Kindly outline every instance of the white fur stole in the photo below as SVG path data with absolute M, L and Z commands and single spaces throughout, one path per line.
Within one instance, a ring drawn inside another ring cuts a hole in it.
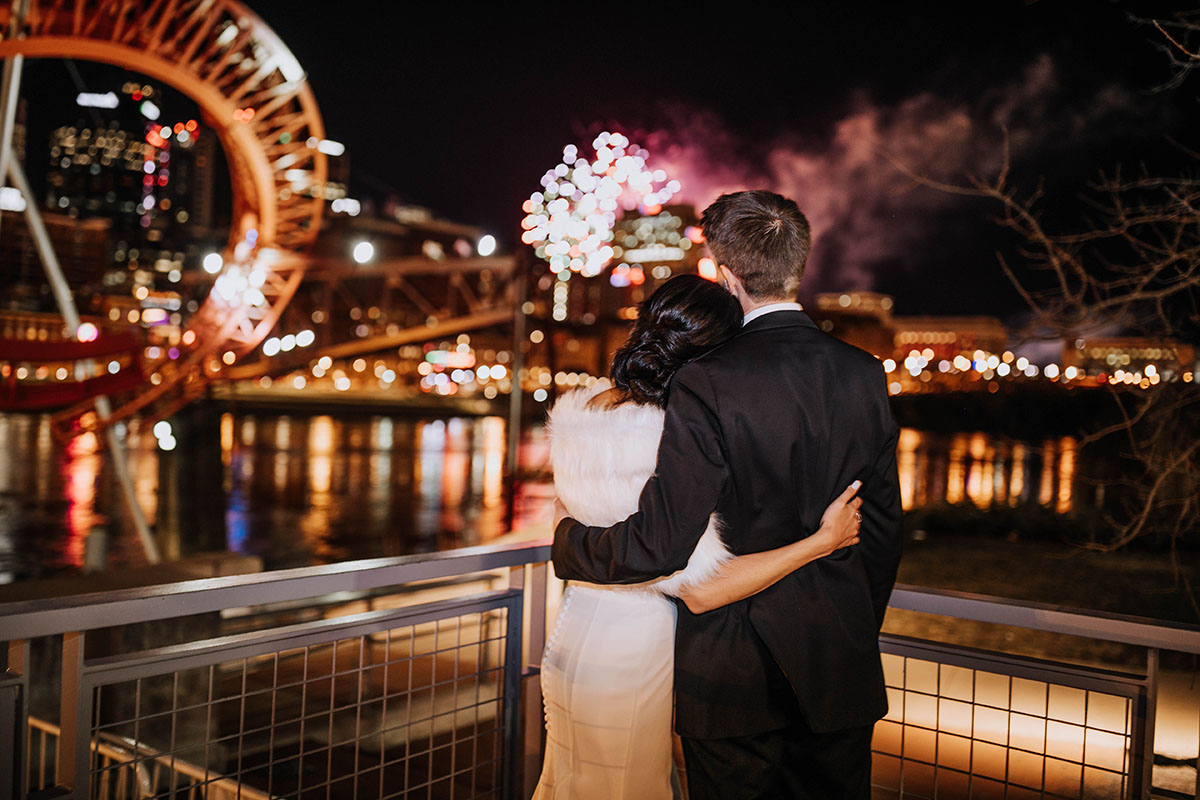
M 587 405 L 591 398 L 609 387 L 608 381 L 601 381 L 591 388 L 572 390 L 558 399 L 548 416 L 551 464 L 557 495 L 573 518 L 589 526 L 610 526 L 636 512 L 641 489 L 655 469 L 658 445 L 663 426 L 664 412 L 656 407 L 626 403 L 610 408 L 592 408 Z M 721 565 L 733 557 L 722 542 L 718 516 L 713 514 L 686 567 L 682 570 L 651 582 L 616 588 L 650 588 L 665 594 L 676 594 L 684 587 L 701 583 L 717 573 Z

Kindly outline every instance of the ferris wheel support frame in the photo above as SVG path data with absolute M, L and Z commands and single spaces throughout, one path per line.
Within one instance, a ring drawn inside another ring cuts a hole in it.
M 14 154 L 9 151 L 7 170 L 14 186 L 26 200 L 25 212 L 31 234 L 57 304 L 72 338 L 77 338 L 81 322 L 74 298 L 53 248 L 27 179 Z M 124 446 L 116 426 L 104 425 L 104 434 L 111 459 L 126 506 L 148 562 L 155 565 L 161 561 L 161 556 L 142 508 L 138 502 Z M 104 394 L 93 399 L 97 413 L 105 422 L 112 416 L 111 400 Z M 84 372 L 89 371 L 93 363 L 89 359 L 79 365 Z M 20 66 L 12 70 L 19 81 Z M 0 100 L 0 113 L 4 105 Z

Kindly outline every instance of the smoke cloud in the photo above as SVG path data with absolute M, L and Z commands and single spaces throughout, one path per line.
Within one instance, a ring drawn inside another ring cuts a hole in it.
M 682 199 L 701 209 L 722 193 L 751 188 L 767 188 L 797 200 L 814 227 L 815 243 L 805 282 L 808 291 L 873 287 L 882 270 L 919 264 L 922 253 L 938 247 L 953 216 L 969 212 L 982 222 L 996 210 L 972 199 L 919 186 L 891 162 L 898 161 L 914 173 L 942 181 L 962 183 L 968 176 L 993 177 L 1002 164 L 1004 130 L 1008 132 L 1012 163 L 1040 164 L 1058 148 L 1082 148 L 1115 135 L 1136 102 L 1133 94 L 1112 84 L 1083 95 L 1069 95 L 1061 84 L 1051 57 L 1043 55 L 1029 64 L 1018 78 L 967 101 L 949 101 L 927 91 L 888 105 L 874 103 L 864 91 L 853 97 L 847 112 L 816 141 L 786 131 L 763 143 L 748 143 L 713 113 L 677 108 L 677 122 L 645 137 L 654 163 L 682 181 Z M 991 249 L 982 248 L 975 260 L 992 263 Z

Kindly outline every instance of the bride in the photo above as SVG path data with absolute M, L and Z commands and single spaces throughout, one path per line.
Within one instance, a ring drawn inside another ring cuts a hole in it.
M 789 545 L 767 552 L 734 556 L 722 545 L 719 519 L 714 515 L 684 570 L 663 578 L 642 584 L 603 586 L 570 581 L 543 657 L 542 678 L 547 734 L 546 755 L 534 800 L 669 800 L 673 797 L 671 724 L 676 598 L 687 607 L 682 613 L 700 614 L 753 595 L 810 562 L 858 542 L 857 481 L 826 509 L 818 531 Z M 742 311 L 733 296 L 716 284 L 689 274 L 665 282 L 642 305 L 630 336 L 614 356 L 611 382 L 561 396 L 548 416 L 556 494 L 572 517 L 588 525 L 608 526 L 635 511 L 642 486 L 654 471 L 671 376 L 686 362 L 732 338 L 741 327 Z

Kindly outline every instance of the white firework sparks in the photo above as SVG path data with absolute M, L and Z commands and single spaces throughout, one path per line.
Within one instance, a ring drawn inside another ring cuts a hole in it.
M 541 177 L 542 190 L 532 194 L 523 207 L 527 214 L 522 223 L 522 241 L 534 247 L 538 257 L 546 259 L 553 273 L 574 272 L 589 277 L 598 276 L 613 258 L 613 228 L 619 213 L 641 207 L 644 212 L 667 203 L 680 189 L 679 181 L 669 180 L 663 170 L 652 170 L 648 165 L 648 153 L 620 133 L 603 132 L 593 141 L 594 157 L 590 159 L 580 154 L 575 144 L 565 146 L 561 163 Z

